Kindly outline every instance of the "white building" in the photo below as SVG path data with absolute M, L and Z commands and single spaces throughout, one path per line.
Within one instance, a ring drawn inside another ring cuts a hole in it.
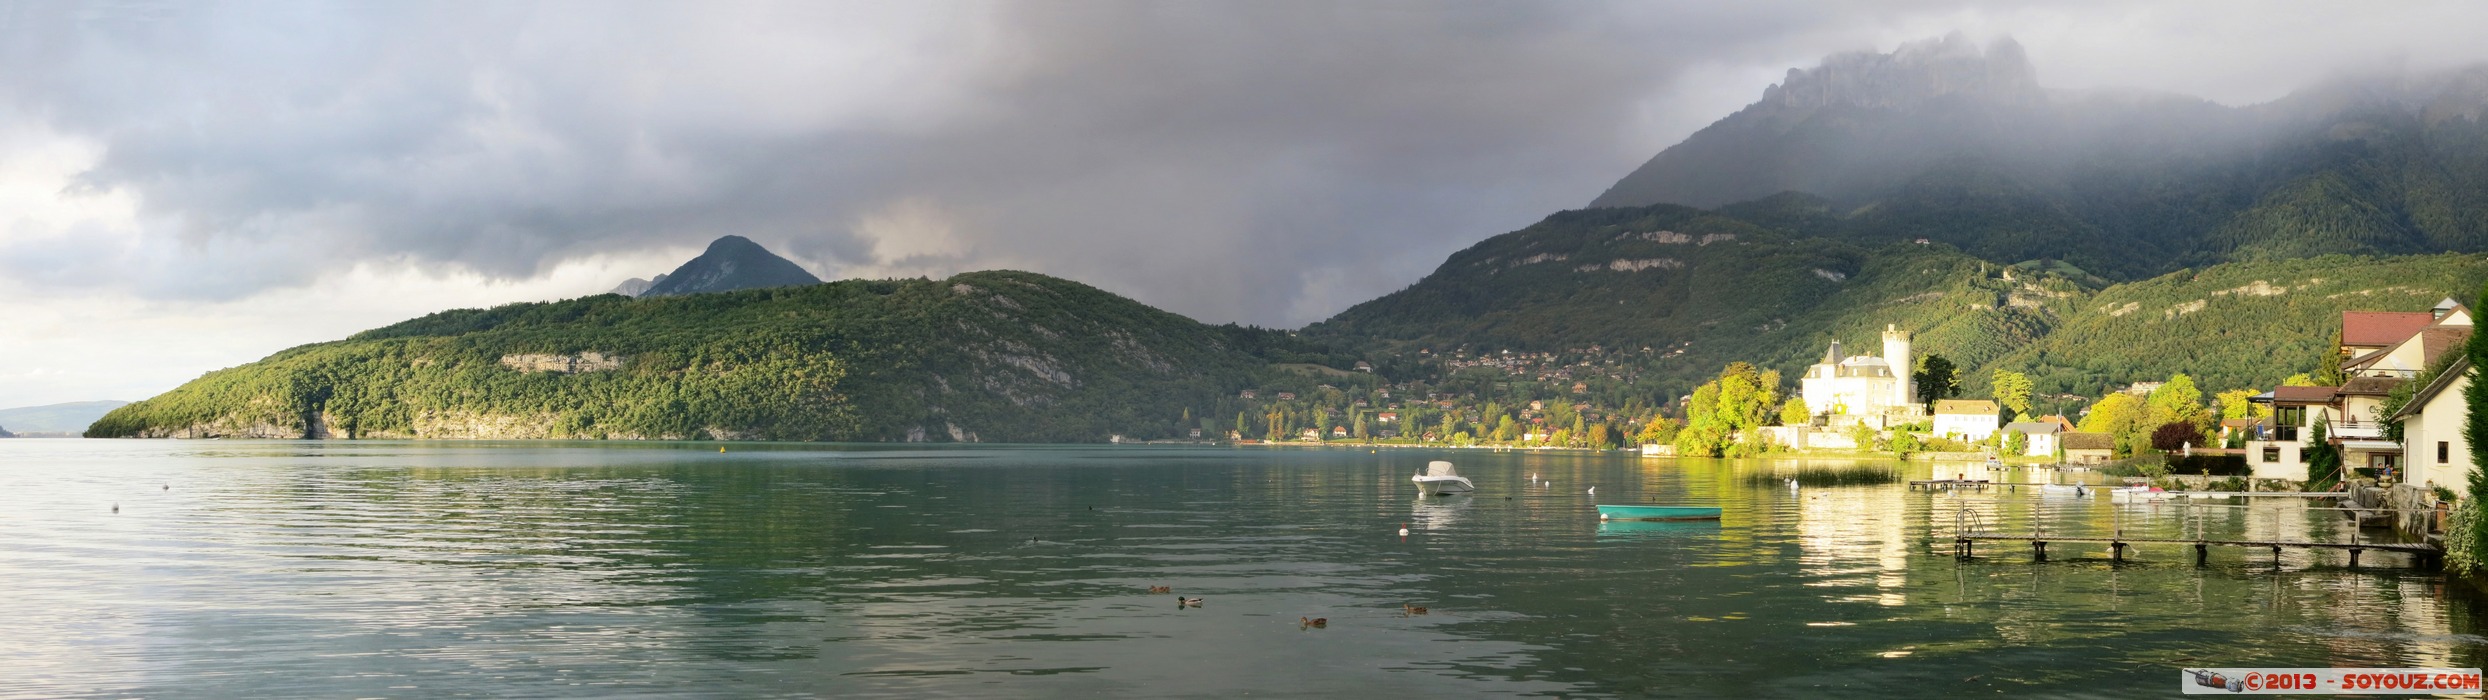
M 2469 474 L 2474 467 L 2464 431 L 2467 413 L 2464 395 L 2471 380 L 2472 368 L 2466 357 L 2456 360 L 2443 374 L 2413 395 L 2408 404 L 2390 419 L 2402 423 L 2406 450 L 2404 483 L 2441 486 L 2460 492 L 2466 490 Z
M 2063 431 L 2062 425 L 2050 422 L 2017 422 L 2003 426 L 2005 431 L 2022 433 L 2026 436 L 2027 444 L 2021 456 L 2048 457 L 2055 455 L 2058 445 L 2059 436 Z
M 1933 430 L 1936 435 L 1973 442 L 1982 441 L 1995 433 L 2000 426 L 2000 410 L 1995 402 L 1983 400 L 1940 400 L 1935 403 Z
M 1917 416 L 1915 388 L 1910 376 L 1911 365 L 1911 334 L 1888 325 L 1882 336 L 1883 356 L 1846 356 L 1838 341 L 1830 345 L 1822 362 L 1811 366 L 1800 381 L 1800 392 L 1807 407 L 1817 415 L 1829 417 L 1832 426 L 1864 422 L 1879 428 L 1889 424 L 1886 418 L 1897 415 Z

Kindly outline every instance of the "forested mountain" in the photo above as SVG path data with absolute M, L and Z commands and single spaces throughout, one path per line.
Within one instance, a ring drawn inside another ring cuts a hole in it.
M 1592 207 L 1629 207 L 1663 203 L 1718 207 L 1782 228 L 1869 245 L 1927 237 L 1989 260 L 2060 259 L 2113 279 L 2140 279 L 2188 266 L 2330 254 L 2399 254 L 2488 250 L 2488 65 L 2436 73 L 2337 79 L 2260 106 L 2230 107 L 2172 94 L 2046 90 L 2020 48 L 2007 39 L 1983 49 L 1957 35 L 1903 46 L 1891 54 L 1842 53 L 1809 70 L 1794 70 L 1755 103 L 1663 151 L 1593 201 Z
M 1164 435 L 1200 424 L 1179 421 L 1190 412 L 1204 412 L 1279 372 L 1273 362 L 1332 361 L 1280 332 L 1203 324 L 1074 282 L 1029 273 L 980 271 L 941 280 L 853 281 L 641 300 L 613 295 L 434 314 L 333 342 L 292 348 L 253 364 L 214 372 L 168 393 L 118 409 L 89 428 L 90 437 L 155 436 L 873 440 L 1095 441 L 1129 430 Z
M 1717 213 L 1673 205 L 1567 211 L 1456 253 L 1434 272 L 1406 289 L 1362 304 L 1306 329 L 1307 335 L 1367 348 L 1369 353 L 1543 351 L 1590 347 L 1652 348 L 1642 372 L 1657 385 L 1684 392 L 1731 361 L 1752 362 L 1794 378 L 1836 339 L 1852 347 L 1877 347 L 1877 333 L 1888 324 L 1915 332 L 1917 352 L 1941 354 L 1962 368 L 1965 386 L 1980 390 L 1990 369 L 2026 370 L 2042 391 L 2094 395 L 2104 389 L 2188 371 L 2213 388 L 2268 387 L 2290 374 L 2312 371 L 2343 309 L 2424 310 L 2445 296 L 2470 298 L 2488 278 L 2488 256 L 2466 254 L 2384 257 L 2345 256 L 2227 263 L 2116 285 L 2063 262 L 1996 263 L 1941 243 L 1891 243 L 1868 247 L 1849 240 L 1807 237 L 1727 214 L 1753 210 L 1733 206 Z M 1801 201 L 1783 197 L 1765 215 L 1800 209 Z

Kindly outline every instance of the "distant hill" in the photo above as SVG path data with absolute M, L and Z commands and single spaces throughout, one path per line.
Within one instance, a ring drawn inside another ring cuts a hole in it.
M 1915 332 L 1918 352 L 1942 354 L 1963 368 L 1965 385 L 1983 391 L 1988 369 L 2030 371 L 2040 391 L 2087 394 L 2181 371 L 2194 373 L 2207 388 L 2268 387 L 2289 374 L 2310 371 L 2340 311 L 2353 309 L 2424 310 L 2445 296 L 2469 299 L 2488 279 L 2488 255 L 2342 256 L 2228 263 L 2116 285 L 2063 262 L 1995 263 L 1941 243 L 1864 245 L 1848 240 L 1800 236 L 1718 211 L 1657 205 L 1561 212 L 1523 230 L 1497 236 L 1454 254 L 1434 272 L 1408 288 L 1351 308 L 1303 333 L 1382 355 L 1468 348 L 1474 351 L 1550 351 L 1593 346 L 1651 350 L 1645 371 L 1663 391 L 1685 392 L 1730 361 L 1753 362 L 1795 377 L 1834 341 L 1871 348 L 1887 323 Z
M 1021 272 L 979 272 L 939 280 L 860 281 L 640 299 L 601 295 L 566 301 L 439 313 L 330 342 L 292 348 L 251 364 L 210 373 L 168 393 L 120 408 L 93 425 L 90 437 L 238 436 L 259 437 L 767 439 L 771 440 L 1100 441 L 1123 431 L 1145 437 L 1183 435 L 1182 415 L 1230 416 L 1224 400 L 1272 375 L 1271 363 L 1317 360 L 1284 333 L 1198 323 L 1079 283 Z
M 632 278 L 618 285 L 610 293 L 634 297 L 642 296 L 655 285 L 663 282 L 668 278 L 668 274 L 660 273 L 652 279 Z
M 0 426 L 7 426 L 10 431 L 19 434 L 76 434 L 84 432 L 89 425 L 110 411 L 128 403 L 121 401 L 87 401 L 36 406 L 0 409 Z
M 728 235 L 715 240 L 703 253 L 669 273 L 660 275 L 636 296 L 653 297 L 677 296 L 776 287 L 812 285 L 821 283 L 820 279 L 794 263 L 741 236 Z M 633 286 L 626 282 L 624 288 Z
M 2228 107 L 2192 97 L 2134 92 L 2047 90 L 2018 45 L 2007 39 L 1983 48 L 1957 35 L 1904 45 L 1892 53 L 1841 53 L 1808 70 L 1793 70 L 1759 100 L 1658 154 L 1591 202 L 1592 207 L 1632 207 L 1663 203 L 1722 208 L 1787 230 L 1868 244 L 1928 238 L 1990 260 L 2056 259 L 2113 279 L 2137 279 L 2226 261 L 2293 258 L 2327 254 L 2405 254 L 2488 249 L 2488 65 L 2428 74 L 2339 79 L 2260 106 Z

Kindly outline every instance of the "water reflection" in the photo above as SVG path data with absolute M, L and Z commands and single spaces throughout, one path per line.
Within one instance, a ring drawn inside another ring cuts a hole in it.
M 1958 563 L 1940 541 L 1969 512 L 1990 529 L 2341 538 L 2347 521 L 2296 501 L 2119 503 L 2031 489 L 1917 493 L 1900 484 L 1790 488 L 1746 474 L 1858 464 L 1841 460 L 1733 462 L 1536 453 L 1029 448 L 951 449 L 665 446 L 432 445 L 399 443 L 221 443 L 205 450 L 171 443 L 10 441 L 0 454 L 0 569 L 13 588 L 0 607 L 13 632 L 0 638 L 0 696 L 522 695 L 553 696 L 1450 694 L 1928 696 L 2042 692 L 2163 693 L 2176 665 L 2479 665 L 2482 653 L 2472 592 L 2374 553 L 2354 572 L 2334 553 L 2222 551 L 2203 569 L 2177 546 L 2145 547 L 2117 566 L 2099 549 L 2051 549 L 2048 565 L 2006 548 Z M 1720 522 L 1598 521 L 1596 502 L 1718 505 Z M 1480 486 L 1476 495 L 1421 499 L 1405 476 L 1435 458 L 1451 459 Z M 1909 467 L 1908 478 L 1967 475 L 2037 485 L 2096 476 L 1969 464 Z M 1297 617 L 1328 617 L 1325 629 L 1300 628 Z M 1205 597 L 1201 608 L 1177 608 L 1176 595 Z

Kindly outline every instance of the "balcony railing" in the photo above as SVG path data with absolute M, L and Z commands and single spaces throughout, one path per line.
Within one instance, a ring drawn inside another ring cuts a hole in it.
M 2331 439 L 2381 439 L 2384 435 L 2384 425 L 2377 421 L 2335 420 L 2330 422 L 2327 433 Z

